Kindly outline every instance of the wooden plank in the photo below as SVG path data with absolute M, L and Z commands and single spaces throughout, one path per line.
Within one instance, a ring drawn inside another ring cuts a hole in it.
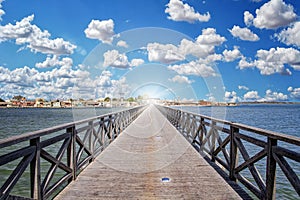
M 225 181 L 200 155 L 154 106 L 150 106 L 130 125 L 124 130 L 120 136 L 103 151 L 77 178 L 74 182 L 73 182 L 59 194 L 55 199 L 162 199 L 242 199 Z M 171 178 L 169 182 L 162 182 L 163 177 Z

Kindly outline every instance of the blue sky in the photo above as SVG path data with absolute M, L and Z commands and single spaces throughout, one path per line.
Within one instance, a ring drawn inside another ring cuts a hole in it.
M 31 99 L 42 97 L 49 100 L 58 99 L 78 98 L 125 97 L 143 95 L 165 99 L 200 99 L 231 102 L 244 101 L 300 101 L 300 1 L 284 0 L 211 0 L 207 1 L 191 0 L 150 0 L 146 1 L 134 0 L 125 1 L 121 0 L 97 1 L 90 0 L 44 1 L 0 0 L 0 98 L 9 99 L 19 94 Z

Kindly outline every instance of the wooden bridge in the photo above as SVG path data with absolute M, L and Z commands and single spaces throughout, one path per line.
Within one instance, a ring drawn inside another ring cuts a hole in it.
M 0 140 L 0 199 L 20 198 L 25 199 L 160 199 L 250 199 L 255 196 L 261 199 L 274 199 L 276 195 L 276 172 L 279 168 L 286 178 L 287 183 L 294 191 L 296 198 L 300 196 L 300 184 L 298 170 L 300 159 L 299 149 L 300 139 L 298 138 L 209 117 L 161 106 L 150 105 L 146 107 L 137 107 L 132 109 L 53 127 L 48 129 Z M 29 194 L 14 191 L 20 182 L 24 184 L 24 179 L 30 183 L 24 186 Z M 265 178 L 255 166 L 264 162 Z M 10 166 L 14 166 L 9 173 L 1 174 Z
M 149 106 L 136 120 L 135 122 L 128 126 L 120 136 L 90 165 L 78 176 L 77 180 L 72 183 L 60 193 L 56 199 L 119 199 L 123 198 L 134 199 L 241 199 L 236 193 L 184 138 L 166 119 L 155 106 Z M 169 181 L 163 182 L 163 178 L 169 178 Z

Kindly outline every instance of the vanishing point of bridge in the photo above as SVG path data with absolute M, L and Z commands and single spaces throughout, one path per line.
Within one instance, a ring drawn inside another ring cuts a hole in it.
M 276 170 L 280 169 L 285 175 L 287 182 L 294 190 L 296 195 L 300 195 L 300 185 L 299 176 L 289 161 L 300 163 L 300 155 L 296 149 L 300 147 L 300 139 L 298 138 L 268 131 L 244 125 L 186 112 L 168 107 L 149 105 L 75 122 L 66 124 L 35 132 L 0 140 L 0 154 L 0 168 L 14 162 L 14 168 L 4 175 L 0 173 L 0 199 L 11 199 L 15 198 L 30 199 L 164 199 L 250 199 L 254 197 L 261 199 L 274 199 L 276 195 Z M 20 195 L 14 191 L 15 186 L 25 178 L 29 183 L 27 187 L 28 195 Z M 258 162 L 264 162 L 265 177 L 255 166 Z M 249 153 L 248 145 L 256 146 L 258 151 Z M 248 170 L 246 177 L 244 170 Z

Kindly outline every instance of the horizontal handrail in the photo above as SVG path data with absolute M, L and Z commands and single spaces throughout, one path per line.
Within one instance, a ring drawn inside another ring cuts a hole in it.
M 276 194 L 276 168 L 280 169 L 296 193 L 300 196 L 300 182 L 299 175 L 295 171 L 295 167 L 287 160 L 300 164 L 300 138 L 255 127 L 220 119 L 215 118 L 199 114 L 164 106 L 157 105 L 158 108 L 189 142 L 202 154 L 219 165 L 221 170 L 225 171 L 230 179 L 234 181 L 238 181 L 242 184 L 256 196 L 260 199 L 273 199 Z M 263 178 L 259 170 L 256 166 L 260 162 L 264 162 L 265 168 L 265 178 Z M 246 177 L 243 173 L 245 169 L 249 170 Z
M 15 194 L 10 194 L 20 179 L 22 175 L 26 176 L 25 171 L 28 171 L 30 182 L 29 188 L 30 196 L 17 195 L 25 198 L 40 199 L 52 198 L 69 183 L 76 179 L 78 175 L 89 163 L 93 162 L 96 157 L 145 109 L 145 106 L 139 106 L 133 108 L 77 121 L 63 124 L 56 126 L 7 138 L 0 140 L 0 170 L 5 170 L 8 175 L 4 176 L 1 175 L 0 190 L 0 199 L 5 199 L 10 196 L 14 198 Z M 11 168 L 15 170 L 7 171 L 7 168 Z

